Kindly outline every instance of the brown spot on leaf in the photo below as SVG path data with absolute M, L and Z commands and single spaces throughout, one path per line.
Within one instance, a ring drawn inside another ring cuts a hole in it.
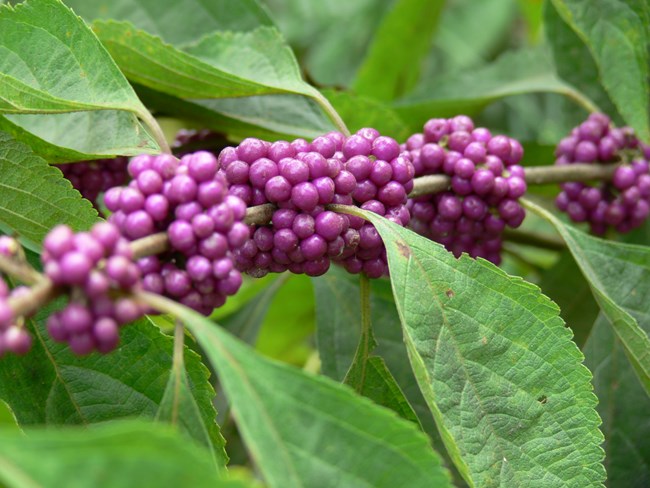
M 452 289 L 448 289 L 446 292 L 446 296 L 451 299 L 452 298 L 456 295 L 455 294 Z
M 410 258 L 411 254 L 411 252 L 410 248 L 404 241 L 398 240 L 397 239 L 396 244 L 396 245 L 400 254 L 406 258 Z
M 486 337 L 484 335 L 481 340 L 481 341 L 483 345 L 487 345 L 488 341 Z

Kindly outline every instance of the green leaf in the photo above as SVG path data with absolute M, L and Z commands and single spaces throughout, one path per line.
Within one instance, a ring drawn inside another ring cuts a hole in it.
M 602 460 L 600 421 L 595 410 L 596 400 L 589 385 L 590 373 L 580 362 L 583 358 L 558 315 L 559 309 L 534 286 L 517 277 L 511 277 L 489 262 L 464 256 L 457 260 L 440 245 L 392 223 L 374 213 L 343 206 L 346 211 L 370 220 L 379 232 L 386 246 L 393 290 L 412 367 L 453 461 L 470 486 L 531 486 L 543 480 L 545 484 L 578 487 L 601 486 L 605 478 Z
M 353 94 L 352 92 L 325 89 L 321 92 L 329 100 L 346 124 L 349 130 L 353 133 L 362 128 L 367 127 L 375 128 L 383 135 L 389 136 L 399 141 L 405 141 L 411 133 L 409 127 L 391 107 L 381 102 Z
M 599 399 L 598 411 L 603 421 L 602 430 L 605 436 L 605 464 L 608 475 L 608 487 L 613 488 L 646 487 L 650 482 L 650 423 L 646 420 L 650 409 L 650 399 L 638 379 L 625 354 L 623 346 L 612 330 L 606 318 L 601 314 L 594 326 L 583 351 L 586 357 L 585 364 L 593 371 L 595 392 Z
M 102 110 L 56 114 L 8 114 L 0 117 L 0 130 L 7 132 L 15 139 L 28 145 L 39 156 L 51 163 L 55 163 L 115 157 L 119 155 L 130 156 L 146 153 L 157 153 L 161 151 L 134 115 L 123 111 Z
M 40 243 L 44 237 L 55 224 L 66 223 L 76 230 L 87 230 L 97 219 L 97 214 L 90 202 L 84 199 L 62 175 L 59 170 L 48 165 L 46 161 L 37 156 L 25 145 L 12 139 L 8 134 L 0 131 L 0 224 L 7 226 L 14 233 L 35 243 Z
M 589 50 L 577 34 L 564 22 L 551 2 L 544 2 L 544 23 L 545 37 L 551 50 L 559 77 L 578 89 L 596 103 L 604 111 L 612 116 L 616 115 L 617 111 L 607 93 L 599 82 L 598 68 Z
M 167 42 L 177 45 L 191 43 L 204 36 L 220 30 L 243 31 L 251 30 L 261 25 L 272 25 L 272 22 L 264 8 L 255 0 L 239 0 L 235 2 L 228 0 L 185 0 L 181 2 L 174 0 L 113 0 L 109 1 L 65 0 L 66 4 L 87 21 L 91 22 L 97 19 L 108 19 L 128 21 L 138 28 L 165 39 Z
M 215 422 L 216 412 L 212 404 L 204 402 L 202 410 L 193 394 L 185 366 L 185 359 L 173 362 L 168 382 L 156 415 L 157 420 L 170 423 L 179 429 L 200 444 L 210 450 L 216 467 L 218 471 L 225 472 L 225 467 L 229 461 L 225 449 L 225 440 L 220 433 L 218 427 Z M 184 348 L 184 355 L 190 361 L 192 353 L 188 348 Z M 185 333 L 181 330 L 181 334 Z
M 527 207 L 553 224 L 564 240 L 589 284 L 596 301 L 612 325 L 617 336 L 621 341 L 630 360 L 646 391 L 650 392 L 650 324 L 648 320 L 649 311 L 646 298 L 646 289 L 650 280 L 650 248 L 604 240 L 589 235 L 563 223 L 548 211 L 526 200 Z
M 301 0 L 266 0 L 272 16 L 283 33 L 299 55 L 303 68 L 322 86 L 349 86 L 365 54 L 374 32 L 394 0 L 331 0 L 323 1 Z M 354 19 L 353 28 L 337 29 L 334 36 L 332 26 L 341 24 L 341 19 Z
M 262 27 L 250 32 L 216 32 L 205 37 L 196 43 L 181 49 L 166 43 L 161 38 L 136 28 L 128 22 L 96 21 L 93 26 L 96 33 L 127 77 L 135 82 L 178 97 L 194 99 L 213 98 L 228 98 L 277 93 L 295 93 L 312 96 L 315 90 L 303 81 L 295 58 L 278 31 L 270 27 Z
M 311 375 L 289 366 L 266 359 L 222 329 L 196 313 L 169 300 L 150 294 L 144 299 L 151 305 L 174 314 L 186 324 L 208 355 L 231 402 L 239 429 L 261 472 L 270 486 L 286 488 L 296 486 L 351 486 L 395 487 L 408 478 L 409 486 L 450 486 L 448 476 L 425 437 L 410 423 L 398 418 L 395 414 L 353 394 L 351 390 L 326 378 Z
M 396 0 L 391 9 L 385 16 L 377 30 L 369 48 L 368 53 L 359 69 L 355 80 L 352 86 L 355 91 L 369 97 L 389 102 L 407 93 L 414 87 L 419 75 L 422 59 L 428 51 L 431 43 L 431 38 L 437 26 L 437 22 L 445 2 L 441 0 Z
M 638 135 L 646 142 L 650 141 L 650 121 L 648 113 L 649 98 L 647 84 L 648 74 L 648 46 L 649 36 L 643 21 L 648 19 L 638 17 L 640 10 L 633 8 L 629 2 L 621 0 L 551 0 L 562 18 L 578 35 L 588 47 L 598 67 L 601 81 L 626 122 L 633 127 Z
M 436 80 L 420 87 L 416 92 L 396 102 L 394 107 L 398 114 L 415 130 L 420 131 L 423 124 L 428 118 L 451 116 L 461 113 L 472 115 L 476 114 L 489 104 L 505 97 L 529 93 L 558 93 L 566 96 L 589 108 L 594 108 L 593 104 L 573 88 L 562 81 L 555 74 L 552 62 L 545 50 L 538 48 L 508 52 L 499 57 L 495 62 L 470 72 L 465 72 Z
M 45 321 L 54 308 L 50 305 L 41 309 L 27 324 L 35 339 L 31 352 L 24 357 L 6 356 L 0 362 L 0 397 L 9 404 L 21 426 L 44 424 L 50 426 L 66 424 L 93 424 L 127 417 L 154 418 L 160 408 L 172 365 L 172 338 L 163 334 L 146 318 L 125 327 L 121 331 L 121 340 L 119 348 L 107 355 L 94 354 L 86 357 L 75 356 L 66 345 L 54 343 L 46 332 Z M 190 389 L 213 444 L 219 447 L 221 440 L 212 403 L 214 391 L 208 379 L 209 373 L 198 355 L 186 350 L 185 355 Z M 191 424 L 186 410 L 180 410 L 179 417 L 181 423 Z
M 27 436 L 12 430 L 3 429 L 0 433 L 2 440 L 0 444 L 0 479 L 3 485 L 12 488 L 56 487 L 87 488 L 102 486 L 115 488 L 137 486 L 148 487 L 177 487 L 182 486 L 224 488 L 245 486 L 238 482 L 220 480 L 207 453 L 188 442 L 167 428 L 144 422 L 129 421 L 112 423 L 88 429 L 74 428 L 28 430 Z
M 540 287 L 549 298 L 556 302 L 560 309 L 560 315 L 574 333 L 574 340 L 580 348 L 584 344 L 598 315 L 598 306 L 593 297 L 588 283 L 582 275 L 570 252 L 566 251 L 561 254 L 560 258 L 553 267 L 543 272 Z
M 137 98 L 133 90 L 104 48 L 84 22 L 58 0 L 29 0 L 14 7 L 0 6 L 0 92 L 0 112 L 19 113 L 48 113 L 106 109 L 123 110 L 139 113 L 146 111 Z M 56 62 L 56 69 L 52 69 L 52 62 Z

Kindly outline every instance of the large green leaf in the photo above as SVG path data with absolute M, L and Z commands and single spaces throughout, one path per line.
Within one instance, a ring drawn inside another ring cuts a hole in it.
M 21 237 L 38 244 L 56 223 L 66 223 L 76 230 L 87 230 L 97 220 L 97 213 L 89 201 L 82 199 L 80 194 L 72 188 L 71 183 L 63 177 L 60 171 L 48 165 L 46 161 L 35 155 L 25 144 L 15 141 L 6 133 L 0 131 L 0 223 Z
M 605 476 L 602 460 L 600 420 L 595 410 L 596 400 L 589 383 L 591 374 L 580 362 L 583 358 L 558 315 L 559 309 L 534 286 L 517 277 L 511 277 L 492 264 L 465 256 L 457 260 L 441 246 L 370 212 L 348 208 L 352 212 L 371 221 L 378 230 L 386 246 L 392 285 L 412 366 L 452 459 L 470 486 L 533 486 L 538 484 L 581 487 L 602 486 Z
M 409 92 L 414 86 L 418 79 L 423 58 L 429 50 L 432 36 L 437 26 L 438 19 L 445 3 L 444 0 L 396 0 L 376 31 L 366 56 L 358 71 L 352 88 L 365 96 L 385 101 L 391 101 Z
M 649 38 L 646 25 L 644 25 L 645 16 L 638 16 L 643 10 L 638 2 L 630 2 L 622 0 L 552 0 L 560 15 L 580 37 L 590 50 L 597 65 L 602 83 L 625 120 L 645 142 L 650 142 L 650 121 L 648 111 L 649 98 L 647 83 L 649 73 L 648 66 L 648 46 Z
M 159 148 L 132 113 L 121 111 L 103 110 L 53 114 L 8 114 L 0 117 L 0 130 L 7 132 L 14 138 L 28 145 L 38 155 L 50 163 L 54 163 L 107 158 L 121 155 L 130 156 L 145 153 L 159 153 Z
M 561 80 L 555 74 L 553 64 L 548 54 L 540 48 L 506 52 L 494 62 L 484 67 L 438 79 L 433 79 L 419 87 L 416 92 L 396 102 L 395 109 L 415 130 L 419 130 L 427 119 L 433 117 L 453 116 L 459 113 L 475 114 L 491 103 L 506 97 L 529 93 L 559 93 L 580 102 L 583 106 L 594 107 L 589 101 L 572 87 Z
M 88 22 L 98 19 L 109 19 L 129 21 L 138 28 L 160 37 L 173 44 L 186 44 L 219 30 L 244 31 L 253 29 L 261 25 L 273 25 L 267 13 L 256 0 L 185 0 L 181 2 L 173 0 L 66 0 L 64 2 Z
M 593 371 L 595 392 L 599 399 L 598 411 L 603 421 L 602 430 L 605 436 L 604 448 L 606 452 L 605 464 L 608 475 L 608 487 L 613 488 L 641 488 L 650 485 L 650 424 L 647 419 L 650 408 L 650 399 L 640 383 L 625 354 L 623 346 L 612 330 L 606 318 L 601 315 L 594 325 L 591 333 L 583 350 L 586 357 L 585 364 Z
M 83 110 L 116 109 L 140 113 L 146 111 L 137 98 L 133 90 L 106 51 L 84 22 L 58 0 L 29 0 L 14 7 L 0 6 L 0 112 L 35 113 L 51 113 Z M 56 69 L 52 69 L 55 62 Z
M 180 486 L 223 488 L 245 487 L 241 482 L 221 480 L 215 470 L 207 453 L 188 442 L 167 428 L 144 422 L 129 421 L 112 423 L 88 429 L 77 428 L 28 430 L 26 436 L 21 433 L 5 429 L 0 432 L 1 441 L 0 446 L 0 483 L 8 488 L 63 487 L 69 488 L 120 487 L 165 487 L 176 488 Z
M 207 353 L 231 402 L 236 421 L 247 446 L 266 481 L 273 487 L 310 486 L 354 487 L 358 486 L 393 487 L 407 480 L 410 487 L 449 486 L 448 476 L 424 435 L 412 424 L 356 395 L 349 389 L 326 378 L 307 374 L 295 368 L 263 358 L 249 347 L 207 319 L 169 300 L 148 294 L 145 299 L 153 306 L 171 313 L 184 321 Z
M 564 22 L 551 2 L 544 2 L 544 18 L 543 22 L 546 40 L 552 52 L 558 75 L 597 103 L 601 109 L 611 116 L 616 116 L 616 109 L 599 81 L 598 68 L 589 50 L 577 34 Z
M 646 390 L 650 393 L 650 323 L 650 310 L 646 296 L 650 282 L 650 247 L 625 244 L 593 237 L 562 222 L 550 212 L 530 202 L 525 202 L 528 207 L 553 224 L 564 240 L 590 285 L 594 297 L 602 310 L 612 325 L 617 336 L 621 341 L 632 364 Z
M 126 417 L 155 418 L 162 404 L 172 365 L 172 339 L 160 332 L 158 328 L 145 318 L 122 329 L 120 347 L 108 355 L 95 354 L 85 357 L 75 356 L 66 345 L 55 343 L 48 336 L 44 321 L 54 308 L 49 305 L 39 311 L 34 318 L 28 321 L 28 326 L 35 338 L 33 347 L 28 355 L 21 357 L 9 355 L 0 360 L 0 397 L 9 404 L 21 426 L 44 424 L 51 426 L 66 424 L 93 424 Z M 192 394 L 209 437 L 216 450 L 223 444 L 215 420 L 216 415 L 212 403 L 214 391 L 208 379 L 209 374 L 198 355 L 186 349 L 185 355 L 188 378 L 188 389 Z M 178 418 L 180 424 L 191 424 L 195 412 L 180 409 Z

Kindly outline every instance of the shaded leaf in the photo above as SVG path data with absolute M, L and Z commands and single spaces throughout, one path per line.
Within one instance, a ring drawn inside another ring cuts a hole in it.
M 326 89 L 321 91 L 334 107 L 346 124 L 349 130 L 353 133 L 362 128 L 367 127 L 375 128 L 383 135 L 389 136 L 401 142 L 406 140 L 411 133 L 408 126 L 392 108 L 384 103 L 345 91 L 338 91 L 330 89 Z
M 34 154 L 26 144 L 15 141 L 6 133 L 0 131 L 0 223 L 6 226 L 21 237 L 38 244 L 55 224 L 64 223 L 76 230 L 88 230 L 97 219 L 97 213 L 90 202 L 82 198 L 58 169 L 49 166 L 47 162 Z
M 407 93 L 414 87 L 419 76 L 422 60 L 429 50 L 431 39 L 438 23 L 438 19 L 445 4 L 444 0 L 396 0 L 376 30 L 366 56 L 358 71 L 351 88 L 367 97 L 390 101 Z
M 544 480 L 544 484 L 581 487 L 601 486 L 605 478 L 602 460 L 600 421 L 595 410 L 596 399 L 591 390 L 589 371 L 580 363 L 583 358 L 558 315 L 559 309 L 534 286 L 519 278 L 509 276 L 492 264 L 465 256 L 457 260 L 441 246 L 370 212 L 348 207 L 346 211 L 372 221 L 386 244 L 392 285 L 412 366 L 452 459 L 469 484 L 475 486 L 527 486 Z
M 598 411 L 603 421 L 602 430 L 605 436 L 604 448 L 606 453 L 605 464 L 608 475 L 608 486 L 612 488 L 642 488 L 650 484 L 650 423 L 647 418 L 650 407 L 650 399 L 640 383 L 625 354 L 623 346 L 612 330 L 606 318 L 601 314 L 595 324 L 583 350 L 586 357 L 585 364 L 593 371 L 595 392 L 599 399 Z
M 621 341 L 632 364 L 646 390 L 650 393 L 650 322 L 648 318 L 650 311 L 647 305 L 646 290 L 650 283 L 650 248 L 604 240 L 587 234 L 563 223 L 547 210 L 527 201 L 526 206 L 553 224 L 564 240 L 589 284 L 596 301 L 612 325 L 617 336 Z
M 0 479 L 6 487 L 68 487 L 72 488 L 91 487 L 176 487 L 181 486 L 204 487 L 245 487 L 241 482 L 221 480 L 215 471 L 208 454 L 166 428 L 143 422 L 115 422 L 90 429 L 73 428 L 59 429 L 29 429 L 27 436 L 5 428 L 0 433 L 2 440 L 0 444 Z
M 639 2 L 629 2 L 622 0 L 551 0 L 562 18 L 578 35 L 588 47 L 598 67 L 601 81 L 626 122 L 633 127 L 638 135 L 646 142 L 650 142 L 650 121 L 648 111 L 649 98 L 647 84 L 648 74 L 648 45 L 649 39 L 647 29 L 643 22 L 646 18 L 639 18 L 640 11 L 630 5 L 640 6 Z M 647 13 L 647 6 L 643 10 Z
M 164 298 L 148 294 L 144 298 L 151 305 L 171 313 L 183 320 L 205 350 L 215 368 L 231 402 L 240 431 L 266 481 L 273 487 L 311 486 L 357 486 L 394 487 L 408 478 L 410 486 L 450 486 L 447 475 L 425 437 L 410 423 L 398 418 L 391 412 L 353 394 L 351 390 L 326 378 L 311 375 L 289 366 L 266 359 L 219 327 L 194 312 Z
M 431 81 L 426 86 L 422 86 L 411 95 L 397 101 L 394 108 L 401 117 L 408 122 L 414 130 L 421 130 L 422 125 L 431 117 L 445 117 L 463 113 L 470 115 L 476 114 L 489 104 L 505 97 L 529 93 L 546 92 L 557 93 L 567 96 L 587 106 L 594 106 L 572 87 L 558 78 L 555 74 L 553 65 L 547 53 L 538 48 L 508 52 L 499 57 L 496 61 L 486 66 L 474 70 Z

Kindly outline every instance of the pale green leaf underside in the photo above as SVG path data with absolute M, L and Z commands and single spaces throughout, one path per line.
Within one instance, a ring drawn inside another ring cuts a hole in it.
M 64 223 L 77 230 L 87 230 L 97 219 L 97 214 L 90 202 L 84 199 L 63 176 L 59 170 L 49 166 L 47 162 L 34 154 L 26 144 L 15 141 L 6 133 L 0 131 L 0 222 L 21 237 L 38 244 L 55 224 Z
M 369 212 L 354 210 L 376 226 L 386 245 L 392 284 L 410 358 L 417 378 L 450 454 L 461 473 L 472 486 L 560 486 L 583 487 L 602 486 L 605 476 L 602 464 L 600 420 L 595 410 L 596 400 L 589 383 L 591 375 L 581 363 L 583 358 L 558 315 L 559 309 L 534 286 L 518 278 L 509 276 L 488 262 L 465 257 L 457 260 L 441 246 Z
M 0 431 L 0 484 L 13 488 L 59 487 L 74 488 L 109 487 L 163 487 L 176 488 L 182 486 L 213 488 L 242 487 L 240 483 L 221 480 L 216 472 L 208 454 L 167 428 L 143 422 L 129 421 L 104 425 L 89 429 L 76 428 L 28 430 L 27 435 L 11 430 Z
M 84 22 L 58 0 L 29 0 L 14 7 L 0 6 L 0 112 L 47 113 L 83 110 L 114 109 L 141 112 L 145 110 L 137 98 L 133 90 L 106 51 Z
M 135 116 L 131 113 L 123 111 L 102 110 L 56 114 L 8 114 L 0 117 L 0 130 L 7 132 L 14 138 L 30 146 L 35 153 L 50 163 L 57 163 L 114 157 L 119 155 L 132 156 L 144 153 L 159 153 L 159 148 Z
M 256 464 L 271 487 L 395 487 L 407 480 L 409 487 L 450 486 L 447 474 L 425 436 L 410 423 L 398 418 L 395 414 L 355 395 L 350 389 L 323 377 L 310 375 L 292 367 L 264 358 L 215 324 L 194 312 L 166 299 L 148 295 L 149 304 L 173 313 L 186 324 L 208 355 L 230 400 L 239 429 Z
M 589 235 L 563 223 L 548 211 L 528 201 L 528 207 L 545 218 L 556 227 L 588 281 L 595 298 L 622 343 L 637 374 L 646 391 L 650 393 L 650 311 L 648 305 L 647 294 L 650 281 L 650 248 L 604 240 Z
M 648 74 L 648 40 L 647 26 L 629 1 L 619 0 L 552 0 L 563 20 L 569 24 L 585 43 L 591 52 L 598 66 L 601 81 L 613 101 L 624 118 L 647 143 L 650 139 L 650 122 L 648 114 L 649 98 L 647 84 Z

